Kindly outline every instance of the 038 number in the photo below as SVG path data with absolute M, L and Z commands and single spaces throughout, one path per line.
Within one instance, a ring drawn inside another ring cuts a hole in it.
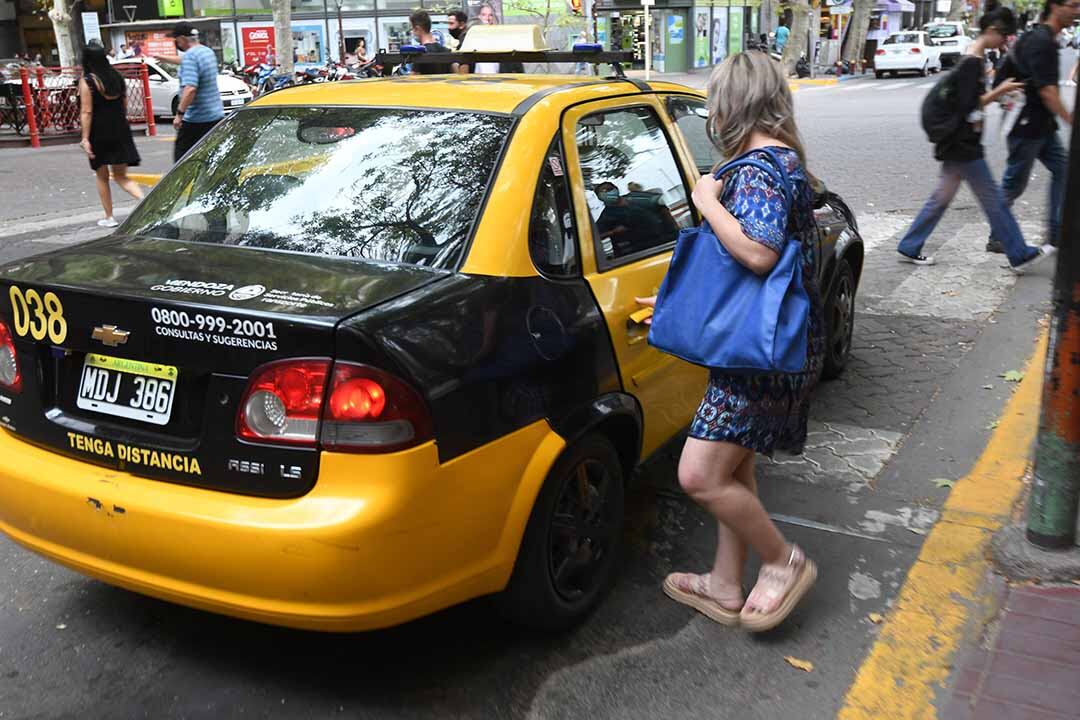
M 17 286 L 11 286 L 9 293 L 13 313 L 14 329 L 17 336 L 24 337 L 29 334 L 34 340 L 44 340 L 47 336 L 53 344 L 62 344 L 67 337 L 67 323 L 63 315 L 63 306 L 56 294 L 50 291 L 41 295 L 34 289 L 23 290 Z

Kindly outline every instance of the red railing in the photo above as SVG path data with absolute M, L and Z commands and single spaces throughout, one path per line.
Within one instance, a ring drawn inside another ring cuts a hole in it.
M 78 81 L 82 76 L 81 68 L 41 67 L 31 68 L 21 67 L 20 71 L 22 107 L 13 108 L 16 131 L 21 133 L 20 127 L 28 131 L 31 147 L 40 147 L 42 136 L 77 135 L 81 133 Z M 146 124 L 148 136 L 156 136 L 156 131 L 150 94 L 148 71 L 145 65 L 118 69 L 126 83 L 126 115 L 129 123 Z

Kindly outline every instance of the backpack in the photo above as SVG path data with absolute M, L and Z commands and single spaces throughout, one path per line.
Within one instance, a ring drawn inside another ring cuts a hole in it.
M 936 145 L 946 141 L 960 130 L 964 121 L 956 104 L 956 74 L 954 69 L 940 78 L 924 98 L 921 110 L 921 125 L 930 142 Z

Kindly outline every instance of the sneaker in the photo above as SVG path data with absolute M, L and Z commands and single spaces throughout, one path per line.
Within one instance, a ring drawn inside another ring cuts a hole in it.
M 1058 249 L 1048 244 L 1044 244 L 1038 248 L 1038 253 L 1027 260 L 1015 266 L 1011 266 L 1009 270 L 1018 275 L 1023 275 L 1029 270 L 1052 256 L 1057 252 Z
M 910 256 L 898 251 L 899 256 L 900 254 L 899 262 L 904 263 L 908 263 L 923 266 L 935 265 L 935 261 L 933 257 L 920 255 L 916 256 Z
M 120 224 L 111 216 L 100 220 L 96 222 L 98 226 L 108 228 L 116 227 Z
M 991 253 L 1004 254 L 1005 252 L 1004 248 L 1000 240 L 990 238 L 986 244 L 985 251 Z

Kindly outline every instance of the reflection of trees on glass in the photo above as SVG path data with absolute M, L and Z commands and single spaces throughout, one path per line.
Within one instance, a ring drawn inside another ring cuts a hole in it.
M 141 205 L 124 229 L 130 233 L 161 237 L 416 264 L 444 268 L 456 266 L 511 122 L 508 118 L 460 112 L 367 109 L 294 109 L 248 111 L 240 114 L 187 157 Z

